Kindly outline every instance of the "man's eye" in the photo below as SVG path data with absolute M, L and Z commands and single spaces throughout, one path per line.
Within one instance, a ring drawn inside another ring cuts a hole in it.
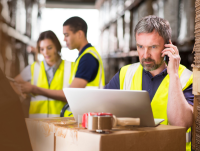
M 140 48 L 142 48 L 142 46 L 137 46 Z
M 151 47 L 155 49 L 156 47 L 157 46 L 153 46 Z

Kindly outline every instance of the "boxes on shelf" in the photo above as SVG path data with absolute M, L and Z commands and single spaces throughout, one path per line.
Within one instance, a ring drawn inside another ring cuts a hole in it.
M 195 6 L 195 0 L 187 1 L 189 0 L 184 0 L 180 2 L 180 14 L 179 12 L 180 16 L 179 25 L 178 42 L 181 44 L 185 44 L 183 43 L 189 42 L 194 39 L 194 35 L 195 19 L 195 10 L 193 9 Z M 193 43 L 192 44 L 193 46 Z
M 100 29 L 104 30 L 102 29 L 106 28 L 104 27 L 109 24 L 110 20 L 110 15 L 109 17 L 110 11 L 110 1 L 106 0 L 105 0 L 103 4 L 101 5 L 99 13 L 99 17 L 100 23 L 99 21 L 100 25 L 99 24 Z
M 136 45 L 135 34 L 135 27 L 137 24 L 139 20 L 138 15 L 139 17 L 138 13 L 138 9 L 136 9 L 130 13 L 132 13 L 131 17 L 132 15 L 132 24 L 131 29 L 132 27 L 131 32 L 131 41 L 130 39 L 131 43 L 131 50 L 132 50 L 136 49 Z
M 107 55 L 109 54 L 109 29 L 105 29 L 103 32 L 102 37 L 102 42 L 101 49 L 102 55 L 106 56 Z
M 117 128 L 113 129 L 109 134 L 105 134 L 93 132 L 91 132 L 86 129 L 82 128 L 78 128 L 78 125 L 74 122 L 72 118 L 50 118 L 48 119 L 26 119 L 27 126 L 33 149 L 33 151 L 61 151 L 68 150 L 97 151 L 130 151 L 134 150 L 147 151 L 175 151 L 179 150 L 180 151 L 185 150 L 186 140 L 185 132 L 185 128 L 165 125 L 160 125 L 156 127 L 130 127 L 121 129 Z
M 103 4 L 99 9 L 99 28 L 102 29 L 103 29 L 104 25 L 104 12 L 103 8 L 104 10 L 103 6 Z
M 16 8 L 16 30 L 23 34 L 27 33 L 26 32 L 26 17 L 27 19 L 26 14 L 25 1 L 23 0 L 19 1 L 17 1 Z
M 104 19 L 104 23 L 105 25 L 109 23 L 110 21 L 109 15 L 110 11 L 110 1 L 109 0 L 105 0 L 103 4 L 104 6 L 104 17 L 103 15 Z
M 135 27 L 139 21 L 140 20 L 144 17 L 150 15 L 154 14 L 153 13 L 153 10 L 152 5 L 153 5 L 152 1 L 154 0 L 148 0 L 150 1 L 145 1 L 139 5 L 139 7 L 135 9 L 132 12 L 131 10 L 132 16 L 131 14 L 132 23 L 130 39 L 132 40 L 130 40 L 131 42 L 131 50 L 135 50 L 136 48 L 135 34 L 134 30 L 135 32 Z
M 124 11 L 124 4 L 125 0 L 118 0 L 118 4 L 117 9 L 118 14 L 122 14 Z
M 117 18 L 117 7 L 118 1 L 116 0 L 111 0 L 110 3 L 110 20 L 113 20 Z
M 152 4 L 153 0 L 147 0 L 149 1 L 145 1 L 142 3 L 141 4 L 138 8 L 138 14 L 139 16 L 138 15 L 139 20 L 146 16 L 154 14 L 153 13 L 153 9 Z
M 117 30 L 118 44 L 119 48 L 117 48 L 121 51 L 123 51 L 124 47 L 124 17 L 121 17 L 117 19 Z
M 130 51 L 130 47 L 131 43 L 130 39 L 131 35 L 130 37 L 131 33 L 131 20 L 132 22 L 131 18 L 132 20 L 131 15 L 131 13 L 128 9 L 126 12 L 125 10 L 124 17 L 124 27 L 125 25 L 124 30 L 125 30 L 124 33 L 125 31 L 124 36 L 124 47 L 123 52 L 125 52 L 125 53 Z
M 135 0 L 125 0 L 124 3 L 124 7 L 126 8 L 130 6 L 131 4 L 135 2 Z
M 157 1 L 153 1 L 152 4 L 153 10 L 153 14 L 162 18 L 164 18 L 164 2 L 165 4 L 164 0 L 155 0 Z
M 165 2 L 164 3 L 164 18 L 169 21 L 172 31 L 172 41 L 176 41 L 178 37 L 178 33 L 179 27 L 178 28 L 179 20 L 179 12 L 177 11 L 179 8 L 179 0 L 169 0 Z
M 118 49 L 117 36 L 117 24 L 116 23 L 112 23 L 110 26 L 109 31 L 109 53 L 111 54 L 116 53 L 114 52 Z

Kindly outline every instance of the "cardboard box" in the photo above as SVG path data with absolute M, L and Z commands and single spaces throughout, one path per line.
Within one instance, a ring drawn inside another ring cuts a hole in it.
M 73 116 L 68 118 L 44 118 L 46 119 L 38 118 L 26 118 L 26 123 L 28 131 L 31 144 L 33 151 L 55 151 L 55 147 L 54 149 L 55 143 L 55 126 L 58 125 L 66 125 L 70 126 L 71 123 L 75 123 Z
M 27 124 L 32 146 L 34 151 L 64 151 L 68 150 L 73 151 L 123 151 L 134 151 L 132 150 L 141 151 L 182 151 L 186 150 L 186 140 L 185 135 L 186 131 L 185 128 L 172 126 L 160 125 L 156 127 L 139 127 L 117 128 L 113 129 L 111 133 L 107 134 L 101 134 L 93 132 L 89 132 L 87 129 L 79 128 L 72 118 L 55 118 L 51 119 L 26 119 Z
M 20 101 L 17 95 L 12 88 L 4 74 L 0 68 L 0 117 L 1 121 L 0 130 L 0 150 L 3 151 L 32 151 L 31 145 L 30 143 L 27 129 Z

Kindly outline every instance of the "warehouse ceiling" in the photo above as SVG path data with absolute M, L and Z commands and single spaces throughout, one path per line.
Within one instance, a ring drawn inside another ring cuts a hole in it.
M 88 8 L 86 9 L 94 8 L 95 6 L 95 1 L 97 0 L 46 0 L 46 7 L 53 8 Z

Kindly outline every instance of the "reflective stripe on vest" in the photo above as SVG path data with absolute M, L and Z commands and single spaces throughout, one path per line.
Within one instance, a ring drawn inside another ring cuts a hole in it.
M 68 85 L 69 87 L 69 82 L 70 74 L 72 69 L 71 66 L 71 62 L 66 61 L 62 61 L 59 66 L 55 73 L 55 74 L 51 82 L 50 86 L 49 86 L 45 70 L 44 64 L 42 61 L 40 64 L 35 62 L 31 65 L 31 73 L 32 77 L 31 82 L 32 84 L 42 88 L 50 89 L 55 90 L 62 90 L 64 85 L 67 87 Z M 60 112 L 63 107 L 63 106 L 67 103 L 62 101 L 56 100 L 39 95 L 34 96 L 36 97 L 31 97 L 30 107 L 29 112 L 29 117 L 58 117 L 60 114 Z M 68 76 L 67 74 L 68 72 Z
M 136 63 L 134 64 L 125 66 L 122 68 L 121 68 L 119 77 L 120 79 L 120 89 L 127 90 L 142 90 L 142 79 L 143 67 L 139 64 L 141 63 Z M 168 94 L 169 80 L 169 75 L 167 75 L 163 80 L 157 90 L 152 100 L 151 105 L 153 113 L 154 118 L 160 118 L 165 119 L 165 121 L 161 123 L 166 125 L 168 124 L 167 111 Z M 179 66 L 179 70 L 178 72 L 182 88 L 183 91 L 193 83 L 193 77 L 192 72 L 187 69 L 182 65 Z M 189 141 L 191 141 L 190 133 L 191 129 L 189 128 L 186 134 L 187 137 L 187 144 L 186 145 L 187 151 L 191 150 L 191 142 L 188 142 Z
M 126 74 L 123 86 L 124 91 L 125 90 L 130 90 L 132 82 L 133 77 L 136 71 L 140 65 L 140 63 L 137 63 L 133 64 L 129 66 L 127 71 Z M 185 68 L 182 73 L 180 77 L 180 81 L 182 86 L 182 89 L 186 89 L 186 85 L 189 79 L 192 75 L 192 72 L 186 68 Z
M 76 74 L 80 60 L 85 54 L 89 53 L 97 59 L 99 63 L 99 66 L 97 74 L 94 80 L 88 83 L 87 82 L 86 88 L 94 89 L 103 88 L 105 85 L 105 78 L 103 64 L 102 60 L 99 54 L 94 47 L 90 47 L 88 48 L 82 53 L 74 64 L 73 68 L 73 72 L 71 73 L 70 84 L 71 84 Z

